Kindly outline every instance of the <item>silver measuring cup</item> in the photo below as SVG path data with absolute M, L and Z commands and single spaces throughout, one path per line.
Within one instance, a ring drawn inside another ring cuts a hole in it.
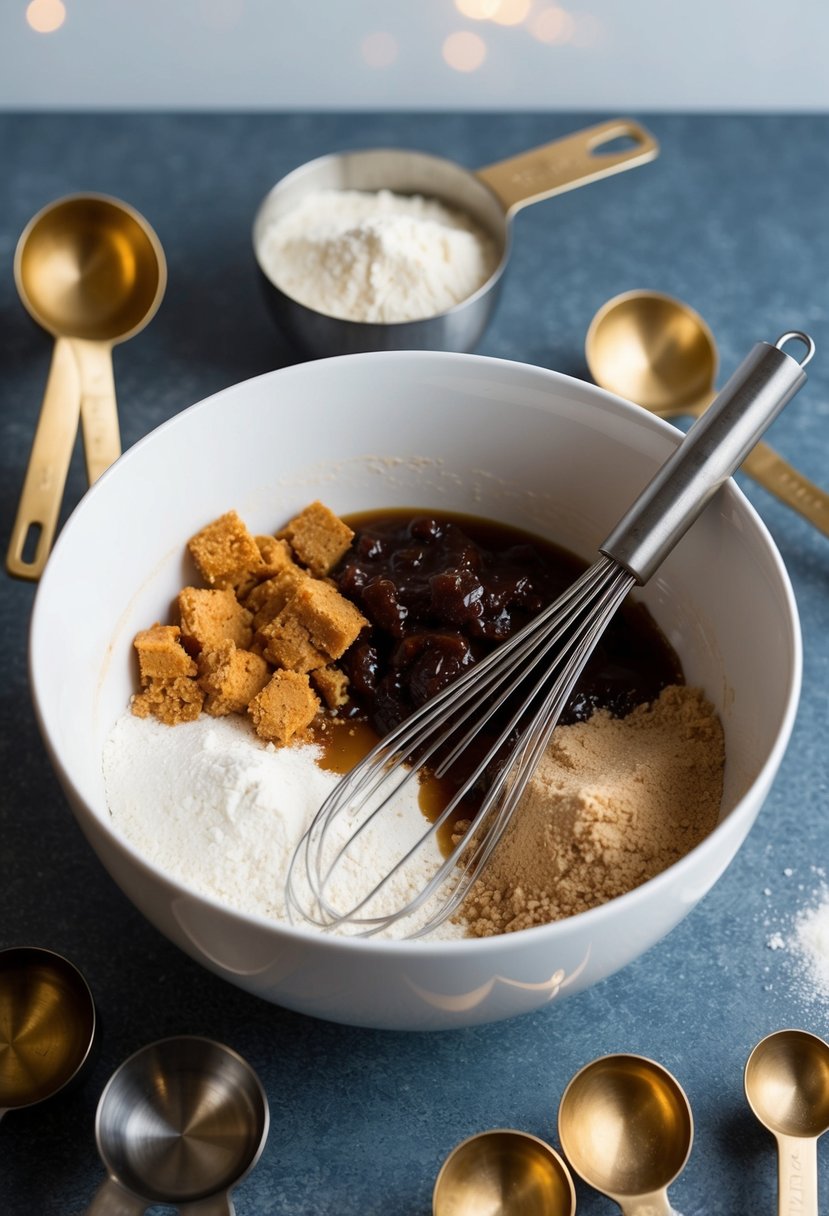
M 259 206 L 253 225 L 253 245 L 266 302 L 278 326 L 305 353 L 321 356 L 377 350 L 414 349 L 469 351 L 477 345 L 494 310 L 510 255 L 512 218 L 522 207 L 648 162 L 658 155 L 659 147 L 653 136 L 635 121 L 621 117 L 596 125 L 473 172 L 448 159 L 413 150 L 380 148 L 326 155 L 300 166 L 277 182 Z M 260 252 L 268 226 L 294 209 L 303 197 L 318 190 L 355 190 L 371 192 L 383 189 L 406 195 L 424 195 L 466 214 L 486 232 L 496 248 L 497 262 L 488 280 L 472 295 L 445 312 L 422 319 L 396 323 L 368 323 L 332 317 L 297 302 L 280 289 L 267 274 Z
M 253 1069 L 234 1050 L 206 1038 L 183 1036 L 151 1043 L 126 1060 L 113 1074 L 100 1097 L 96 1118 L 96 1136 L 99 1154 L 108 1172 L 87 1211 L 87 1216 L 138 1216 L 153 1203 L 174 1204 L 184 1216 L 234 1216 L 230 1191 L 256 1164 L 264 1147 L 270 1125 L 267 1097 Z

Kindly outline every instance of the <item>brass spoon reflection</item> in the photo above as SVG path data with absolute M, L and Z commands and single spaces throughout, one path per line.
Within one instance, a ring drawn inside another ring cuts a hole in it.
M 542 1140 L 523 1132 L 505 1129 L 484 1132 L 460 1143 L 447 1157 L 436 1180 L 433 1195 L 433 1216 L 539 1216 L 573 1216 L 576 1209 L 576 1198 L 572 1180 L 565 1164 L 554 1150 Z
M 672 1216 L 666 1190 L 684 1168 L 693 1141 L 693 1122 L 688 1099 L 676 1080 L 656 1062 L 634 1055 L 611 1055 L 597 1059 L 580 1071 L 570 1082 L 562 1098 L 558 1117 L 559 1139 L 568 1162 L 585 1182 L 615 1201 L 627 1216 Z
M 753 1050 L 746 1065 L 744 1083 L 746 1097 L 755 1116 L 774 1136 L 777 1142 L 779 1167 L 778 1186 L 778 1210 L 781 1216 L 796 1212 L 804 1216 L 818 1216 L 816 1140 L 829 1128 L 829 1044 L 816 1036 L 800 1030 L 783 1030 L 764 1038 Z
M 22 302 L 34 319 L 56 338 L 51 368 L 7 557 L 7 570 L 16 576 L 38 579 L 51 547 L 80 414 L 82 422 L 88 479 L 91 485 L 120 454 L 120 440 L 112 366 L 112 347 L 139 332 L 157 311 L 166 286 L 166 263 L 159 239 L 143 217 L 123 202 L 101 195 L 73 195 L 49 204 L 30 221 L 19 239 L 14 262 L 15 279 Z M 40 529 L 32 559 L 23 555 L 31 529 Z
M 65 958 L 48 950 L 34 947 L 19 947 L 0 951 L 0 1118 L 9 1111 L 32 1105 L 53 1096 L 77 1075 L 88 1059 L 95 1035 L 96 1019 L 93 997 L 81 973 Z
M 718 367 L 718 354 L 713 334 L 701 316 L 683 302 L 658 292 L 639 290 L 622 294 L 602 305 L 590 324 L 585 345 L 588 368 L 597 385 L 635 402 L 663 418 L 685 415 L 698 418 L 716 396 L 715 383 Z M 758 443 L 743 462 L 741 469 L 825 534 L 829 536 L 829 495 L 799 473 L 763 441 Z

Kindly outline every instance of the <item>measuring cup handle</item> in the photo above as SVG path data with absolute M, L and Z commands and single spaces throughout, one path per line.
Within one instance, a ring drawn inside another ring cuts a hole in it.
M 610 175 L 630 169 L 654 159 L 658 155 L 659 146 L 655 138 L 636 121 L 625 118 L 617 118 L 582 130 L 514 157 L 479 169 L 476 175 L 490 187 L 499 198 L 508 216 L 514 214 L 519 208 Z M 621 138 L 632 140 L 634 145 L 602 153 L 602 146 Z
M 51 365 L 17 513 L 10 540 L 6 562 L 8 572 L 17 577 L 35 580 L 41 575 L 51 548 L 57 525 L 66 479 L 77 432 L 80 401 L 80 386 L 78 370 L 70 343 L 65 339 L 58 339 L 55 344 Z M 33 556 L 24 556 L 31 529 L 39 529 Z
M 86 1216 L 141 1216 L 148 1206 L 146 1201 L 123 1187 L 112 1178 L 107 1178 L 100 1186 L 86 1212 Z

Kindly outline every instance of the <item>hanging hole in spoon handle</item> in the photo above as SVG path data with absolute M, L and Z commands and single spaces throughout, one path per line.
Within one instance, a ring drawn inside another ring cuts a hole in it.
M 653 160 L 659 153 L 658 141 L 640 124 L 628 118 L 617 118 L 582 130 L 513 157 L 479 169 L 475 174 L 496 193 L 508 217 L 525 206 L 614 174 L 628 170 Z M 618 147 L 623 139 L 628 146 Z
M 55 535 L 68 471 L 75 442 L 80 408 L 80 385 L 78 369 L 69 340 L 59 337 L 55 343 L 49 374 L 6 558 L 6 568 L 10 575 L 36 581 L 43 572 Z

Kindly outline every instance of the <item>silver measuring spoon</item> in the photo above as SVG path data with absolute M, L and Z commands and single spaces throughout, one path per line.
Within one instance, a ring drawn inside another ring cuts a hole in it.
M 233 1216 L 234 1210 L 230 1192 L 257 1163 L 268 1136 L 269 1112 L 266 1094 L 254 1070 L 236 1053 L 222 1044 L 200 1037 L 182 1036 L 151 1043 L 126 1060 L 111 1077 L 101 1096 L 96 1114 L 96 1137 L 99 1154 L 109 1174 L 89 1206 L 86 1216 L 137 1216 L 153 1203 L 177 1205 L 183 1216 Z

